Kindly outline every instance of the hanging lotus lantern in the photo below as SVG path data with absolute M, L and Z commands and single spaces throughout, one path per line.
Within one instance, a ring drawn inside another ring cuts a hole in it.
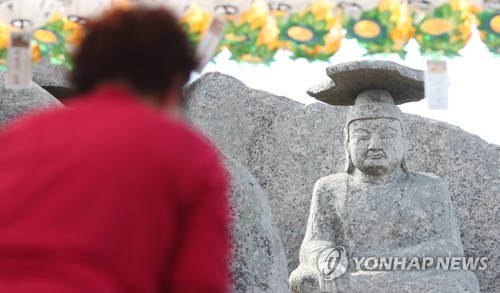
M 207 51 L 205 47 L 200 49 L 199 45 L 197 49 L 197 54 L 203 54 L 203 59 L 208 59 L 208 51 L 213 52 L 212 56 L 215 56 L 222 51 L 223 46 L 223 40 L 224 32 L 227 28 L 227 21 L 237 21 L 238 17 L 251 7 L 253 0 L 200 0 L 198 3 L 200 7 L 209 12 L 212 16 L 211 21 L 209 24 L 208 30 L 217 27 L 216 30 L 221 32 L 217 36 L 210 34 L 208 39 L 212 39 L 209 43 L 219 42 L 219 46 L 214 50 L 210 49 Z M 202 39 L 199 44 L 203 44 Z M 205 35 L 201 38 L 207 38 Z
M 40 57 L 47 57 L 51 63 L 55 65 L 60 65 L 64 64 L 68 69 L 72 69 L 72 61 L 71 54 L 72 48 L 78 46 L 84 38 L 84 30 L 83 26 L 70 20 L 60 13 L 55 13 L 48 23 L 33 33 L 33 42 L 39 49 L 40 53 Z
M 187 34 L 190 42 L 193 48 L 196 48 L 199 43 L 203 37 L 213 19 L 213 15 L 203 10 L 197 2 L 193 1 L 190 5 L 187 11 L 184 15 L 180 20 L 180 24 L 183 29 Z
M 336 15 L 332 14 L 331 18 L 333 18 L 333 24 L 330 29 L 328 33 L 323 37 L 324 45 L 316 45 L 314 49 L 310 49 L 306 46 L 303 45 L 299 47 L 299 49 L 295 55 L 298 57 L 306 58 L 310 61 L 319 60 L 323 61 L 327 61 L 337 52 L 340 47 L 343 36 L 342 29 L 342 17 L 338 10 Z
M 337 6 L 336 8 L 341 10 L 343 14 L 343 22 L 347 32 L 346 38 L 351 39 L 357 39 L 359 43 L 365 47 L 367 43 L 373 42 L 387 36 L 386 27 L 381 23 L 378 8 L 379 0 L 372 1 L 356 0 L 349 0 L 347 1 L 334 1 Z M 386 18 L 389 13 L 385 12 L 383 18 Z
M 300 42 L 300 39 L 307 38 L 312 31 L 310 31 L 309 27 L 304 27 L 304 21 L 301 14 L 310 6 L 313 0 L 266 0 L 274 20 L 278 26 L 279 36 L 279 47 L 285 49 L 290 50 L 293 46 L 292 42 L 295 41 Z M 290 20 L 292 20 L 293 25 L 288 25 Z M 311 16 L 307 20 L 312 23 Z M 290 35 L 287 34 L 288 30 L 290 30 Z M 299 39 L 294 40 L 294 36 Z
M 310 61 L 319 60 L 327 61 L 339 48 L 342 35 L 340 14 L 333 14 L 333 4 L 327 0 L 319 0 L 309 5 L 307 9 L 301 12 L 293 13 L 288 17 L 278 17 L 280 32 L 279 38 L 281 42 L 281 47 L 292 52 L 292 59 L 304 58 Z
M 327 61 L 339 49 L 343 35 L 342 34 L 342 18 L 339 10 L 333 11 L 334 6 L 331 1 L 325 0 L 317 0 L 305 11 L 291 16 L 288 23 L 282 23 L 281 27 L 281 39 L 287 43 L 286 47 L 293 53 L 292 59 L 304 58 L 310 61 L 318 60 Z
M 449 56 L 447 57 L 459 56 L 458 51 L 462 49 L 467 43 L 471 35 L 472 17 L 470 3 L 466 0 L 434 0 L 427 2 L 419 2 L 415 1 L 411 2 L 413 9 L 414 25 L 416 26 L 415 37 L 420 46 L 420 50 L 422 54 L 430 56 Z
M 413 35 L 414 29 L 412 25 L 408 3 L 397 0 L 382 0 L 380 1 L 358 1 L 340 2 L 338 6 L 343 12 L 345 20 L 344 25 L 347 31 L 346 37 L 349 39 L 356 39 L 359 44 L 367 50 L 367 54 L 384 54 L 397 53 L 400 57 L 404 59 L 406 55 L 404 48 Z
M 311 4 L 313 0 L 265 0 L 268 6 L 272 16 L 274 18 L 274 22 L 278 23 L 278 19 L 280 23 L 287 20 L 290 14 L 304 11 Z
M 500 2 L 496 1 L 471 0 L 472 5 L 471 9 L 477 17 L 478 24 L 478 28 L 480 32 L 480 36 L 482 40 L 490 51 L 495 55 L 500 56 Z
M 272 16 L 268 7 L 264 0 L 255 0 L 251 7 L 237 18 L 229 19 L 227 29 L 221 44 L 227 47 L 232 54 L 230 59 L 250 63 L 260 63 L 269 64 L 274 60 L 274 56 L 278 48 L 278 36 L 279 32 L 275 20 Z
M 59 12 L 54 13 L 48 23 L 42 27 L 33 32 L 33 43 L 39 50 L 39 54 L 32 54 L 35 56 L 48 58 L 52 64 L 59 65 L 64 64 L 68 69 L 72 69 L 72 59 L 70 53 L 74 47 L 80 45 L 85 33 L 83 25 L 87 20 L 104 11 L 113 4 L 113 0 L 96 0 L 92 1 L 64 0 L 57 0 L 62 7 Z
M 119 0 L 59 0 L 62 4 L 61 13 L 56 15 L 52 18 L 50 23 L 52 27 L 58 29 L 60 34 L 70 46 L 78 46 L 83 39 L 85 33 L 83 25 L 90 19 L 99 15 L 120 2 Z
M 9 43 L 9 41 L 10 29 L 8 24 L 0 21 L 0 71 L 2 71 L 6 70 L 7 51 Z

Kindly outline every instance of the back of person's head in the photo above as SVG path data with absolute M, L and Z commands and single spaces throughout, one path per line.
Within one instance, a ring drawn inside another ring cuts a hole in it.
M 191 49 L 187 37 L 180 27 L 177 20 L 172 13 L 164 9 L 133 8 L 135 9 L 116 9 L 108 12 L 88 23 L 86 37 L 74 57 L 74 69 L 71 74 L 71 79 L 76 89 L 80 93 L 88 92 L 98 86 L 109 83 L 118 83 L 126 86 L 142 96 L 154 100 L 150 102 L 160 103 L 170 91 L 175 90 L 180 93 L 181 87 L 189 78 L 190 73 L 197 64 Z

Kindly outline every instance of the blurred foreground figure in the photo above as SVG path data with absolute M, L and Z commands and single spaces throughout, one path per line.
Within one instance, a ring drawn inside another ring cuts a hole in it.
M 182 106 L 182 87 L 196 63 L 190 52 L 186 38 L 169 12 L 162 10 L 113 11 L 90 23 L 87 37 L 76 56 L 72 80 L 81 94 L 68 109 L 37 114 L 12 125 L 0 136 L 0 292 L 227 292 L 229 278 L 226 265 L 229 246 L 228 231 L 228 210 L 226 194 L 226 176 L 216 151 L 205 139 L 175 117 Z

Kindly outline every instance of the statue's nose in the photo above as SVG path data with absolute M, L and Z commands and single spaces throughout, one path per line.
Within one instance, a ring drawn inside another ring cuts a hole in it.
M 380 149 L 381 147 L 381 141 L 380 136 L 376 134 L 372 134 L 371 138 L 370 139 L 368 148 L 371 149 Z

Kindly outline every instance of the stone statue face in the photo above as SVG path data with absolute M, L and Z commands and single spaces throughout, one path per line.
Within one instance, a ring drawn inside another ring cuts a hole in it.
M 355 168 L 366 174 L 374 176 L 382 176 L 391 174 L 396 168 L 400 167 L 404 157 L 405 149 L 405 141 L 403 136 L 402 127 L 398 120 L 389 118 L 376 118 L 374 119 L 363 119 L 354 121 L 349 124 L 348 133 L 348 150 L 353 164 Z

